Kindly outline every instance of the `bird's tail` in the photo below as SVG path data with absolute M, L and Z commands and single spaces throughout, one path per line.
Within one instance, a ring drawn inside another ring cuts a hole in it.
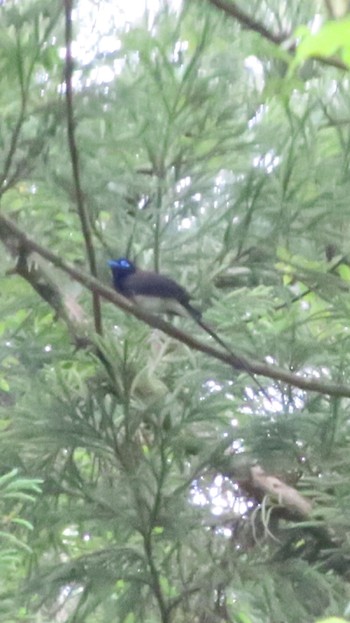
M 266 391 L 253 374 L 248 368 L 246 364 L 239 356 L 235 354 L 227 344 L 211 328 L 202 318 L 201 312 L 189 304 L 186 307 L 191 315 L 200 327 L 210 335 L 219 345 L 225 349 L 234 361 L 233 366 L 237 369 L 243 370 L 248 373 L 265 397 L 271 402 L 271 400 Z

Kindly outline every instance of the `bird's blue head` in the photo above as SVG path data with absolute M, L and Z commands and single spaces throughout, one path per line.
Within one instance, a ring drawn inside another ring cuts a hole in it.
M 109 260 L 107 263 L 110 268 L 111 268 L 114 279 L 120 279 L 136 272 L 136 266 L 130 261 L 126 258 L 122 257 L 121 258 Z

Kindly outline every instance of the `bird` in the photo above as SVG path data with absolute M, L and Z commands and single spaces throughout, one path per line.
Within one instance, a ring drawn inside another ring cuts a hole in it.
M 151 271 L 142 270 L 126 257 L 121 257 L 107 262 L 112 272 L 113 283 L 115 290 L 130 300 L 142 309 L 151 313 L 164 313 L 190 317 L 235 359 L 235 367 L 245 370 L 251 377 L 266 397 L 270 400 L 264 389 L 244 363 L 203 319 L 201 311 L 191 305 L 190 301 L 191 297 L 187 290 L 180 285 L 174 280 L 164 275 Z
M 122 257 L 115 260 L 111 260 L 107 262 L 112 271 L 114 288 L 121 294 L 132 301 L 141 308 L 152 313 L 165 313 L 183 316 L 189 315 L 196 320 L 201 319 L 201 312 L 192 306 L 189 301 L 191 297 L 185 289 L 172 279 L 164 275 L 155 272 L 138 269 L 135 264 L 126 258 Z

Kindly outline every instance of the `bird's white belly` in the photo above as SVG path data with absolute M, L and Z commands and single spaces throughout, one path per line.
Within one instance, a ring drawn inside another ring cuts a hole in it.
M 161 298 L 150 296 L 138 295 L 134 295 L 132 298 L 136 305 L 142 309 L 148 312 L 153 313 L 167 313 L 174 314 L 182 316 L 188 316 L 188 312 L 186 310 L 177 300 L 170 298 Z

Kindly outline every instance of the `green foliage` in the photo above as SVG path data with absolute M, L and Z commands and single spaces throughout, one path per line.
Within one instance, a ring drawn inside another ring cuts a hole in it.
M 350 501 L 349 402 L 340 389 L 330 396 L 322 392 L 325 382 L 348 386 L 349 372 L 349 84 L 335 69 L 319 63 L 310 76 L 289 77 L 286 51 L 216 10 L 209 2 L 187 2 L 177 10 L 165 1 L 158 13 L 125 25 L 112 1 L 101 2 L 102 23 L 95 3 L 78 2 L 74 13 L 73 125 L 84 204 L 101 282 L 111 284 L 105 260 L 127 254 L 142 266 L 167 272 L 190 291 L 208 322 L 235 351 L 314 380 L 320 391 L 309 392 L 275 378 L 258 377 L 271 398 L 270 403 L 248 375 L 155 330 L 102 300 L 103 335 L 96 335 L 90 292 L 35 253 L 29 254 L 13 235 L 1 227 L 0 368 L 0 586 L 2 620 L 7 622 L 124 623 L 220 623 L 307 623 L 347 616 Z M 87 251 L 67 138 L 64 5 L 53 0 L 2 3 L 0 27 L 0 158 L 1 210 L 40 245 L 88 272 Z M 314 18 L 312 4 L 270 1 L 247 3 L 246 10 L 271 30 L 294 31 Z M 339 53 L 347 63 L 346 19 L 326 23 L 316 36 L 303 30 L 291 68 L 312 57 Z M 213 343 L 189 318 L 171 321 L 209 346 Z M 300 513 L 299 499 L 313 510 Z M 254 480 L 253 467 L 259 466 L 260 481 Z
M 292 67 L 297 66 L 308 58 L 321 57 L 330 57 L 336 54 L 339 54 L 344 63 L 349 66 L 350 62 L 350 19 L 347 17 L 334 21 L 329 21 L 324 24 L 317 33 L 312 33 L 310 29 L 306 27 L 302 27 L 298 28 L 295 34 L 300 40 Z
M 32 551 L 27 542 L 28 531 L 33 531 L 33 524 L 25 518 L 40 491 L 41 480 L 20 477 L 18 470 L 14 469 L 0 477 L 0 541 L 1 545 L 0 556 L 1 600 L 0 611 L 2 620 L 7 623 L 13 620 L 13 596 L 17 590 L 18 582 L 24 578 L 25 553 L 31 555 Z M 23 609 L 22 614 L 25 614 Z

